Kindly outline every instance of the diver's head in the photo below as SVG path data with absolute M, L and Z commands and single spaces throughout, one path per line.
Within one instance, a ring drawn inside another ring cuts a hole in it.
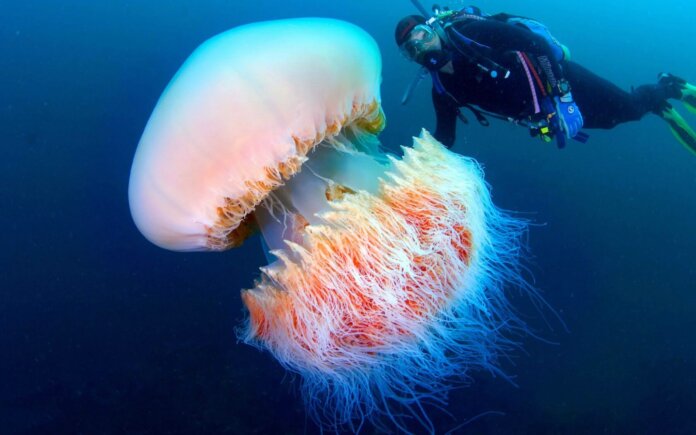
M 409 15 L 400 20 L 397 24 L 395 31 L 395 36 L 396 44 L 400 47 L 409 37 L 411 31 L 418 25 L 425 24 L 426 20 L 423 16 L 419 15 Z
M 412 15 L 404 18 L 397 25 L 395 33 L 396 42 L 402 54 L 408 59 L 416 62 L 432 70 L 437 70 L 441 68 L 449 61 L 449 55 L 444 51 L 442 42 L 438 34 L 432 27 L 427 24 L 424 17 L 417 15 Z

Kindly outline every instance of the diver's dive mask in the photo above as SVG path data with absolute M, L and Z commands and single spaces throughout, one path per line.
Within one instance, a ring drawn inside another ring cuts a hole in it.
M 424 52 L 428 50 L 429 46 L 435 41 L 436 35 L 435 31 L 429 26 L 425 24 L 419 24 L 412 29 L 408 39 L 400 47 L 400 51 L 407 59 L 418 62 L 419 58 Z
M 401 53 L 408 59 L 416 62 L 432 71 L 440 70 L 452 57 L 447 51 L 442 49 L 442 41 L 440 41 L 439 47 L 436 46 L 438 33 L 430 26 L 426 24 L 421 24 L 414 27 L 410 33 L 409 38 L 400 47 Z

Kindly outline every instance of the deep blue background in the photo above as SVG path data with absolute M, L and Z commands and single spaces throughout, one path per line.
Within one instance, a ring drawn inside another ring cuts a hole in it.
M 132 156 L 145 123 L 162 90 L 187 56 L 206 38 L 236 25 L 262 20 L 300 16 L 321 16 L 345 19 L 366 28 L 378 41 L 384 58 L 383 104 L 389 123 L 381 141 L 392 149 L 434 122 L 428 86 L 423 84 L 408 107 L 399 106 L 401 94 L 415 72 L 393 46 L 393 26 L 399 18 L 414 11 L 409 1 L 252 1 L 27 1 L 4 5 L 0 17 L 0 229 L 0 432 L 154 433 L 159 432 L 303 433 L 316 431 L 306 420 L 291 379 L 270 356 L 235 342 L 234 328 L 244 316 L 238 290 L 251 284 L 264 260 L 256 239 L 241 249 L 220 254 L 175 254 L 150 245 L 133 226 L 127 204 L 127 184 Z M 696 157 L 683 150 L 656 116 L 609 131 L 594 132 L 588 145 L 573 144 L 563 151 L 528 138 L 522 129 L 496 122 L 492 128 L 461 127 L 455 151 L 474 156 L 484 164 L 498 206 L 523 212 L 536 223 L 529 235 L 535 284 L 567 323 L 569 333 L 553 322 L 547 328 L 537 311 L 519 301 L 522 312 L 551 345 L 529 338 L 505 366 L 518 387 L 482 372 L 472 387 L 455 392 L 448 409 L 457 419 L 434 412 L 438 425 L 444 431 L 481 412 L 492 410 L 507 414 L 485 417 L 466 427 L 474 433 L 696 433 L 696 339 L 696 268 L 692 265 L 696 246 Z M 574 59 L 624 87 L 653 81 L 663 69 L 696 80 L 694 2 L 668 1 L 660 5 L 638 2 L 490 1 L 480 4 L 490 12 L 505 11 L 535 17 L 546 22 L 557 37 L 572 48 Z

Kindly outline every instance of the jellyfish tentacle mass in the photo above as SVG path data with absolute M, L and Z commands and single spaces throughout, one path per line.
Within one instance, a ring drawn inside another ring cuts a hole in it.
M 259 228 L 271 258 L 252 287 L 241 292 L 249 315 L 238 333 L 245 342 L 269 351 L 283 366 L 301 375 L 302 391 L 311 416 L 320 424 L 335 428 L 345 425 L 355 430 L 365 419 L 402 425 L 402 409 L 409 410 L 414 418 L 434 431 L 421 402 L 444 402 L 452 381 L 469 379 L 471 369 L 497 370 L 497 355 L 510 343 L 503 333 L 513 325 L 520 325 L 508 306 L 502 288 L 511 281 L 521 283 L 518 271 L 519 239 L 526 225 L 494 207 L 481 168 L 474 160 L 451 153 L 424 130 L 400 158 L 381 152 L 377 136 L 386 125 L 379 93 L 381 62 L 376 42 L 360 28 L 341 21 L 314 18 L 257 23 L 231 30 L 207 41 L 190 56 L 164 92 L 150 118 L 135 155 L 129 187 L 130 211 L 139 230 L 156 245 L 176 251 L 221 250 L 238 246 Z

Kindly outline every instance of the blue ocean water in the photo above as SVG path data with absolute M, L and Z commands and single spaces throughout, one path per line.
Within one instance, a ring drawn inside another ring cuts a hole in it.
M 393 43 L 393 26 L 402 16 L 416 12 L 409 1 L 367 2 L 270 1 L 29 1 L 4 6 L 0 21 L 0 188 L 2 243 L 0 254 L 0 433 L 314 433 L 292 379 L 270 356 L 236 342 L 234 330 L 244 316 L 238 290 L 250 285 L 265 261 L 257 239 L 223 254 L 178 254 L 149 245 L 132 224 L 127 201 L 128 176 L 135 147 L 158 97 L 182 62 L 202 40 L 229 28 L 254 21 L 303 16 L 333 17 L 353 22 L 373 35 L 382 51 L 384 65 L 382 95 L 388 126 L 381 140 L 390 149 L 409 143 L 420 127 L 434 127 L 429 87 L 424 82 L 407 107 L 398 103 L 416 69 L 401 57 Z M 503 367 L 516 384 L 481 372 L 471 387 L 453 392 L 447 414 L 433 409 L 433 420 L 443 432 L 485 411 L 496 411 L 458 430 L 462 433 L 696 433 L 696 339 L 696 270 L 692 262 L 696 248 L 696 157 L 679 146 L 660 119 L 651 116 L 609 131 L 592 131 L 589 144 L 573 144 L 561 151 L 530 138 L 522 128 L 494 121 L 490 128 L 460 125 L 456 151 L 481 160 L 498 206 L 522 212 L 536 223 L 529 231 L 530 267 L 536 286 L 567 325 L 567 330 L 516 298 L 522 314 L 545 340 L 527 337 Z M 572 50 L 574 59 L 622 87 L 654 82 L 657 72 L 669 71 L 696 81 L 694 2 L 642 2 L 516 2 L 500 0 L 478 4 L 489 12 L 501 11 L 539 18 Z

